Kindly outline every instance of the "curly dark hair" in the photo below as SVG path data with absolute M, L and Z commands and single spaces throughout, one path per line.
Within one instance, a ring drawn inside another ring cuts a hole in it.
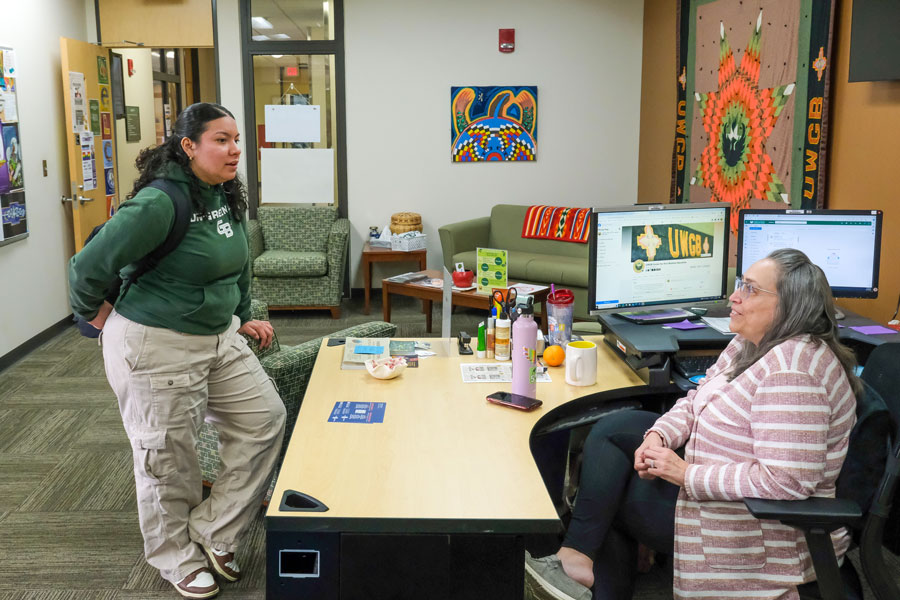
M 127 198 L 132 198 L 142 189 L 155 179 L 168 163 L 174 163 L 180 166 L 188 177 L 192 203 L 196 210 L 201 211 L 206 210 L 199 203 L 200 181 L 190 167 L 190 161 L 180 143 L 185 137 L 197 143 L 210 122 L 226 116 L 234 118 L 233 114 L 226 108 L 218 104 L 201 102 L 193 104 L 184 109 L 175 122 L 173 134 L 161 145 L 142 150 L 135 161 L 140 174 Z M 247 207 L 246 188 L 237 174 L 235 178 L 222 184 L 231 213 L 237 222 L 242 220 Z

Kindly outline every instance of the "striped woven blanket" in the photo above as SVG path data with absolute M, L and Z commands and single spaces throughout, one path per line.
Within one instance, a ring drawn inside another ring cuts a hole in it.
M 581 243 L 587 243 L 589 239 L 589 224 L 590 208 L 570 208 L 539 205 L 533 205 L 528 208 L 525 217 L 522 232 L 522 238 L 543 239 Z

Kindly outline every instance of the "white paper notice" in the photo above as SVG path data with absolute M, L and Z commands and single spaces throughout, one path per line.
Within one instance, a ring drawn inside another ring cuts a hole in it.
M 261 169 L 262 203 L 323 203 L 330 204 L 335 202 L 334 189 L 334 149 L 283 149 L 261 148 Z
M 265 112 L 266 142 L 304 142 L 319 143 L 321 138 L 321 114 L 320 107 L 315 105 L 265 105 Z
M 0 121 L 12 123 L 12 122 L 18 122 L 16 92 L 0 91 Z
M 70 92 L 72 104 L 72 132 L 77 133 L 90 130 L 87 123 L 85 104 L 85 95 L 86 93 L 83 74 L 78 72 L 69 72 Z
M 12 49 L 3 49 L 3 77 L 17 77 L 18 75 L 17 69 L 16 52 Z
M 93 145 L 93 133 L 81 133 L 82 176 L 83 178 L 83 191 L 90 191 L 96 189 L 96 170 L 95 157 Z

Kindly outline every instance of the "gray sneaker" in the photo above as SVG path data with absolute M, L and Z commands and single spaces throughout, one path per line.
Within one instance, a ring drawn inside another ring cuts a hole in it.
M 590 589 L 570 578 L 564 571 L 561 563 L 555 554 L 541 558 L 534 558 L 526 551 L 525 561 L 526 589 L 530 589 L 533 598 L 559 600 L 591 600 L 592 594 Z

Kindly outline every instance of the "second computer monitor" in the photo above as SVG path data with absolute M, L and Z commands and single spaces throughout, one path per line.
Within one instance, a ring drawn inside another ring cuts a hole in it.
M 618 208 L 595 208 L 592 214 L 590 250 L 589 312 L 599 314 L 615 309 L 654 308 L 666 306 L 688 306 L 704 302 L 727 299 L 728 234 L 729 204 L 703 205 L 640 205 Z
M 811 261 L 823 270 L 835 297 L 876 298 L 878 293 L 882 212 L 875 210 L 803 210 L 781 209 L 745 209 L 740 212 L 737 260 L 737 273 L 741 274 L 755 262 L 766 257 L 773 249 L 792 248 L 803 251 Z

